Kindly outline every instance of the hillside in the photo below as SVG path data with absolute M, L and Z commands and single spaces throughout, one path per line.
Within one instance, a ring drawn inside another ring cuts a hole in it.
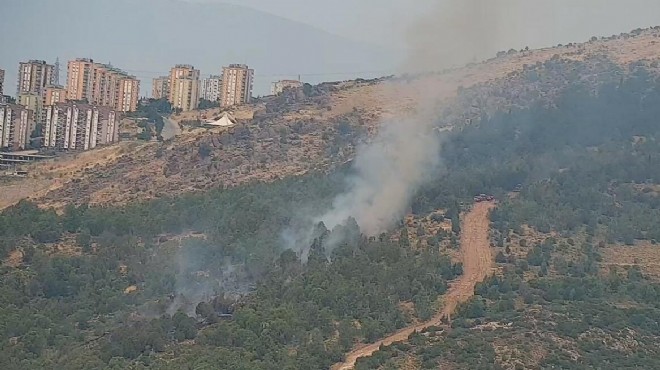
M 622 368 L 638 363 L 647 368 L 657 367 L 659 286 L 647 264 L 637 264 L 634 259 L 654 252 L 648 247 L 657 244 L 660 203 L 653 190 L 658 184 L 660 87 L 652 71 L 642 65 L 626 73 L 624 79 L 572 79 L 551 105 L 506 109 L 450 133 L 440 153 L 446 167 L 414 194 L 407 222 L 376 237 L 363 235 L 359 224 L 350 218 L 330 230 L 322 223 L 315 223 L 307 250 L 292 249 L 287 236 L 311 216 L 325 210 L 346 187 L 351 167 L 294 177 L 119 206 L 65 207 L 61 215 L 24 201 L 0 214 L 0 249 L 5 261 L 0 279 L 0 331 L 8 340 L 0 343 L 0 365 L 6 369 L 37 368 L 85 369 L 92 367 L 179 369 L 190 365 L 242 369 L 323 369 L 342 362 L 346 355 L 429 320 L 448 306 L 463 281 L 469 287 L 484 274 L 472 268 L 489 259 L 480 254 L 478 263 L 461 264 L 455 249 L 459 240 L 484 246 L 487 203 L 474 207 L 480 221 L 471 221 L 472 195 L 484 192 L 497 195 L 498 204 L 490 214 L 490 251 L 497 265 L 496 276 L 474 287 L 475 297 L 460 305 L 450 325 L 437 325 L 357 361 L 357 369 L 397 368 L 403 363 L 417 370 L 442 366 L 471 369 L 491 363 L 501 367 Z M 623 260 L 606 255 L 629 244 Z M 459 289 L 460 302 L 471 295 Z
M 122 203 L 135 199 L 147 199 L 219 187 L 229 187 L 252 181 L 268 181 L 313 170 L 324 170 L 351 159 L 354 147 L 365 135 L 373 133 L 384 119 L 409 115 L 417 109 L 417 101 L 423 101 L 422 106 L 432 105 L 439 115 L 438 126 L 459 126 L 500 109 L 518 106 L 528 106 L 537 101 L 551 102 L 576 76 L 596 84 L 604 77 L 614 80 L 622 77 L 631 66 L 641 62 L 656 71 L 660 47 L 660 30 L 654 29 L 579 44 L 538 50 L 509 53 L 482 63 L 440 73 L 391 79 L 321 84 L 308 95 L 294 94 L 278 98 L 268 98 L 236 114 L 240 124 L 235 128 L 222 132 L 199 129 L 164 144 L 123 144 L 91 154 L 69 155 L 54 163 L 40 164 L 30 169 L 32 179 L 27 180 L 39 191 L 31 197 L 46 205 L 61 205 L 68 201 L 93 204 Z M 29 194 L 10 192 L 0 196 L 0 205 L 8 205 Z M 177 120 L 194 119 L 196 115 L 187 114 Z M 214 116 L 212 111 L 200 115 Z M 51 189 L 45 196 L 44 189 Z
M 356 369 L 507 368 L 657 368 L 660 312 L 657 268 L 660 213 L 660 126 L 660 83 L 654 49 L 657 29 L 625 37 L 539 51 L 512 52 L 481 64 L 436 74 L 320 84 L 241 108 L 239 124 L 223 132 L 188 127 L 181 137 L 162 143 L 126 143 L 84 153 L 71 153 L 54 162 L 34 164 L 29 178 L 2 185 L 7 208 L 0 212 L 0 336 L 1 369 L 140 369 L 223 368 L 243 370 L 325 369 L 364 354 L 356 363 Z M 324 216 L 349 202 L 375 210 L 371 215 L 385 220 L 386 228 L 372 228 L 364 214 L 339 212 L 340 221 Z M 397 140 L 382 142 L 382 132 L 409 145 L 434 149 L 407 153 Z M 31 183 L 38 184 L 32 201 L 19 201 Z M 369 172 L 395 171 L 394 176 L 365 180 Z M 479 203 L 474 194 L 492 194 L 497 202 Z M 428 121 L 404 119 L 425 108 Z M 400 126 L 382 125 L 383 119 L 401 117 Z M 403 213 L 381 206 L 387 203 L 403 204 Z M 449 323 L 436 322 L 456 307 Z M 398 181 L 410 174 L 417 182 Z M 425 332 L 405 335 L 418 326 Z M 365 197 L 346 197 L 357 190 Z

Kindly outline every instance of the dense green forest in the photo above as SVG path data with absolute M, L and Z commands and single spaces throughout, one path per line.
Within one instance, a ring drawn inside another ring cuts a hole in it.
M 208 361 L 224 368 L 270 369 L 275 367 L 304 368 L 303 364 L 316 364 L 314 368 L 328 367 L 358 340 L 373 340 L 410 322 L 413 317 L 428 318 L 434 313 L 436 298 L 446 290 L 447 282 L 461 273 L 461 265 L 453 265 L 448 258 L 432 252 L 413 251 L 405 241 L 393 245 L 387 237 L 365 239 L 354 222 L 341 230 L 327 230 L 320 223 L 307 264 L 302 264 L 294 251 L 282 251 L 279 232 L 290 223 L 294 212 L 328 205 L 332 195 L 343 187 L 341 173 L 332 176 L 312 175 L 268 185 L 262 184 L 116 208 L 67 207 L 62 217 L 24 201 L 4 212 L 0 222 L 5 254 L 18 245 L 24 254 L 24 265 L 17 269 L 7 267 L 3 269 L 0 317 L 2 337 L 15 338 L 0 345 L 4 354 L 0 363 L 3 368 L 63 368 L 78 369 L 137 366 L 176 368 L 190 362 Z M 194 338 L 204 351 L 219 347 L 232 352 L 222 360 L 198 358 L 198 352 L 178 358 L 176 365 L 155 362 L 155 354 L 166 350 L 168 345 Z M 206 302 L 193 305 L 193 319 L 181 312 L 169 312 L 172 305 L 193 290 L 207 288 L 199 284 L 213 285 Z M 44 244 L 68 240 L 73 235 L 83 255 L 49 257 Z M 180 233 L 189 229 L 207 233 L 207 238 L 189 238 L 181 248 L 168 242 L 160 245 L 158 236 L 164 233 Z M 330 264 L 323 246 L 335 231 L 347 236 L 345 243 L 332 252 Z M 229 265 L 239 276 L 227 284 L 212 272 L 225 271 Z M 228 293 L 249 283 L 249 295 L 244 299 Z M 415 312 L 403 312 L 397 304 L 401 301 L 415 302 Z M 195 272 L 211 273 L 210 279 L 195 279 Z M 124 294 L 125 287 L 138 286 L 136 293 Z M 232 314 L 233 319 L 220 321 L 217 314 Z
M 295 252 L 285 250 L 282 232 L 307 216 L 328 208 L 334 196 L 344 189 L 347 168 L 331 174 L 313 174 L 267 183 L 114 207 L 67 207 L 62 216 L 25 201 L 0 213 L 0 255 L 3 259 L 18 248 L 24 256 L 19 267 L 2 266 L 0 281 L 0 364 L 3 369 L 46 368 L 69 369 L 169 369 L 196 368 L 269 369 L 327 368 L 359 340 L 370 341 L 407 324 L 414 318 L 426 319 L 434 312 L 436 299 L 447 288 L 447 282 L 463 272 L 436 251 L 415 250 L 404 241 L 392 243 L 389 237 L 364 238 L 357 224 L 348 223 L 343 230 L 328 230 L 318 224 L 308 263 L 302 265 Z M 660 237 L 660 196 L 639 190 L 642 184 L 659 184 L 660 89 L 653 76 L 638 68 L 618 83 L 604 85 L 596 92 L 576 82 L 550 107 L 540 105 L 498 113 L 450 134 L 440 154 L 445 168 L 414 199 L 413 212 L 420 214 L 470 201 L 474 193 L 495 193 L 502 202 L 492 216 L 493 226 L 504 233 L 528 224 L 542 231 L 558 230 L 566 235 L 584 231 L 592 237 L 631 244 L 637 239 L 656 240 Z M 558 333 L 572 338 L 593 328 L 630 328 L 656 338 L 658 286 L 647 281 L 633 268 L 623 275 L 598 276 L 597 253 L 585 246 L 583 264 L 562 269 L 563 274 L 548 276 L 542 269 L 554 268 L 552 255 L 541 246 L 530 246 L 530 262 L 511 261 L 508 273 L 477 288 L 480 296 L 466 307 L 447 339 L 439 344 L 424 336 L 413 338 L 428 366 L 448 356 L 469 368 L 494 356 L 487 334 L 475 335 L 472 327 L 485 320 L 509 321 L 519 328 L 528 324 L 519 302 L 548 308 L 548 315 L 570 315 L 572 325 L 559 329 L 542 322 L 537 331 L 566 330 Z M 606 356 L 613 366 L 627 365 L 593 341 L 582 351 L 585 368 Z M 350 235 L 340 247 L 328 254 L 323 245 L 334 231 Z M 388 363 L 391 349 L 361 363 L 362 369 Z M 567 355 L 558 348 L 543 366 L 565 366 Z M 55 244 L 75 245 L 75 253 L 51 253 Z M 521 278 L 531 265 L 541 276 L 527 283 Z M 180 246 L 167 236 L 189 233 Z M 634 360 L 648 366 L 654 358 L 640 354 Z M 400 308 L 401 301 L 413 302 L 413 311 Z M 516 198 L 507 195 L 520 184 L 522 189 Z M 630 301 L 630 309 L 614 304 L 619 301 Z M 590 318 L 587 328 L 576 323 Z
M 594 95 L 588 86 L 576 84 L 567 89 L 552 107 L 538 106 L 498 113 L 492 117 L 484 117 L 480 123 L 467 127 L 447 140 L 443 148 L 442 158 L 447 167 L 445 176 L 423 189 L 413 209 L 422 212 L 445 206 L 452 196 L 464 201 L 477 193 L 495 193 L 502 202 L 493 216 L 494 225 L 500 230 L 515 229 L 526 223 L 544 232 L 552 230 L 571 233 L 586 227 L 591 235 L 604 235 L 608 241 L 632 243 L 635 239 L 660 240 L 660 229 L 654 226 L 660 224 L 660 197 L 635 190 L 635 185 L 660 184 L 660 123 L 660 87 L 654 77 L 642 67 L 631 70 L 628 77 L 615 84 L 604 84 Z M 520 196 L 512 200 L 506 195 L 522 184 Z

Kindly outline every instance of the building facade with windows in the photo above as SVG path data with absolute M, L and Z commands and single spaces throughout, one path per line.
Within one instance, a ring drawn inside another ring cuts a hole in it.
M 170 89 L 169 94 L 169 101 L 172 105 L 172 109 L 177 109 L 183 111 L 188 111 L 196 109 L 198 106 L 199 100 L 200 80 L 199 82 L 200 72 L 191 65 L 179 64 L 170 70 L 170 78 L 169 85 Z
M 84 101 L 91 104 L 96 104 L 112 108 L 120 112 L 129 112 L 137 110 L 140 83 L 138 79 L 117 68 L 107 64 L 95 63 L 92 59 L 84 58 L 78 58 L 68 63 L 67 70 L 67 99 L 75 101 Z
M 170 76 L 163 76 L 152 79 L 152 99 L 169 99 L 170 89 Z
M 219 101 L 221 88 L 222 84 L 222 76 L 212 75 L 207 78 L 201 80 L 201 94 L 200 98 L 210 101 L 215 102 Z
M 112 108 L 77 102 L 60 103 L 47 107 L 46 114 L 46 121 L 44 127 L 44 147 L 59 150 L 89 150 L 101 145 L 105 145 L 118 141 L 118 121 L 116 111 Z
M 20 62 L 19 65 L 18 77 L 17 96 L 31 94 L 41 96 L 47 86 L 54 84 L 55 72 L 55 66 L 49 64 L 42 60 L 31 60 L 27 62 Z
M 223 67 L 222 82 L 222 87 L 220 97 L 220 104 L 224 107 L 249 103 L 252 97 L 254 70 L 243 64 L 232 64 L 227 67 Z
M 15 104 L 0 104 L 0 148 L 8 148 L 12 150 L 18 150 L 25 149 L 29 143 L 31 133 L 34 128 L 34 123 L 32 118 L 33 112 L 21 105 Z

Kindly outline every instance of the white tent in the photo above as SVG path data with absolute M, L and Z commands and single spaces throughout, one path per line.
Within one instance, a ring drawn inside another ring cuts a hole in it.
M 236 120 L 231 114 L 227 112 L 223 112 L 221 116 L 218 120 L 214 121 L 205 122 L 204 125 L 218 127 L 228 127 L 233 126 L 236 124 Z

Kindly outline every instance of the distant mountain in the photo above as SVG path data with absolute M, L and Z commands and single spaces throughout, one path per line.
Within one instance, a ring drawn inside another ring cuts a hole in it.
M 247 63 L 256 70 L 255 95 L 268 93 L 271 82 L 278 79 L 295 77 L 299 74 L 309 82 L 381 75 L 398 64 L 394 52 L 333 35 L 308 25 L 244 7 L 226 4 L 197 4 L 170 0 L 4 0 L 2 6 L 3 19 L 0 23 L 0 34 L 3 40 L 0 50 L 0 68 L 7 70 L 6 91 L 13 95 L 19 60 L 42 59 L 52 62 L 59 56 L 62 63 L 61 82 L 65 81 L 67 60 L 77 57 L 87 57 L 122 68 L 142 79 L 142 95 L 150 93 L 151 78 L 165 73 L 176 63 L 194 64 L 204 75 L 219 74 L 222 66 L 232 63 Z

